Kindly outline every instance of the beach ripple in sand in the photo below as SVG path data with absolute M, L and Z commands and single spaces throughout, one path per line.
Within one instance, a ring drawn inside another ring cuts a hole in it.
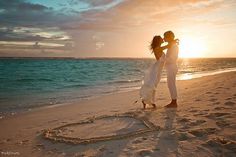
M 230 106 L 232 106 L 236 104 L 234 103 L 236 102 L 229 101 L 225 102 L 225 105 Z

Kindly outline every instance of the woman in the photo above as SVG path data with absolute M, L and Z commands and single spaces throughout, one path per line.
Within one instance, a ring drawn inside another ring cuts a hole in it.
M 164 42 L 161 36 L 154 36 L 154 37 L 150 46 L 150 50 L 154 53 L 156 60 L 156 61 L 145 73 L 143 84 L 140 90 L 140 96 L 142 100 L 143 106 L 144 110 L 145 109 L 147 104 L 154 106 L 152 107 L 155 108 L 156 108 L 156 102 L 155 97 L 158 83 L 160 82 L 162 70 L 164 65 L 165 59 L 165 55 L 163 51 L 165 49 L 169 47 L 169 45 L 161 47 L 161 44 Z

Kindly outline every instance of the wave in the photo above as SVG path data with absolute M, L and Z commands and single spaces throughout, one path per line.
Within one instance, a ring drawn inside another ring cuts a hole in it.
M 72 85 L 66 85 L 62 88 L 69 88 L 82 87 L 87 87 L 89 85 L 83 84 L 76 84 Z
M 116 84 L 129 83 L 141 82 L 141 79 L 137 79 L 135 80 L 118 80 L 110 82 L 108 83 L 111 84 Z
M 180 74 L 177 76 L 177 80 L 188 80 L 196 78 L 198 78 L 211 75 L 219 74 L 227 72 L 232 72 L 236 71 L 236 68 L 224 68 L 226 69 L 221 69 L 209 71 L 205 71 L 192 73 L 188 73 Z
M 32 81 L 37 82 L 37 81 L 40 82 L 49 82 L 54 81 L 54 80 L 46 78 L 34 79 L 36 78 L 21 78 L 23 79 L 18 79 L 15 81 L 20 82 L 34 82 Z

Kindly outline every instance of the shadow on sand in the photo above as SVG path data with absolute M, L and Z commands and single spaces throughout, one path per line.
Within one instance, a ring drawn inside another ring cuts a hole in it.
M 173 127 L 174 119 L 175 121 L 176 113 L 177 109 L 165 109 L 165 113 L 166 115 L 165 120 L 166 118 L 165 123 L 163 129 L 158 133 L 156 138 L 157 140 L 156 149 L 160 151 L 157 151 L 152 155 L 156 156 L 160 156 L 164 157 L 165 156 L 169 156 L 170 154 L 168 153 L 175 154 L 177 157 L 178 155 L 178 150 L 177 150 L 179 143 L 178 145 L 178 140 L 176 136 L 175 135 L 175 127 Z

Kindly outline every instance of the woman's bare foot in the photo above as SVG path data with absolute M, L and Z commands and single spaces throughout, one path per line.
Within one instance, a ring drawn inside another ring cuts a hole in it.
M 143 109 L 146 109 L 146 103 L 142 100 L 143 105 Z
M 154 104 L 152 104 L 153 108 L 156 109 L 156 105 Z

